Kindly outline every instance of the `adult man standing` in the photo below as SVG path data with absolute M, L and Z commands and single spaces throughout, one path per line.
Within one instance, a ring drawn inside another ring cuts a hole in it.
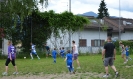
M 73 62 L 75 59 L 78 65 L 77 69 L 80 69 L 80 64 L 78 60 L 78 48 L 76 44 L 75 45 L 75 41 L 72 41 L 73 47 L 72 45 L 73 50 L 72 48 L 73 52 Z
M 115 46 L 111 41 L 111 37 L 108 37 L 107 40 L 107 42 L 104 46 L 104 48 L 102 52 L 102 59 L 104 59 L 104 63 L 106 74 L 102 77 L 108 77 L 109 76 L 108 69 L 108 65 L 112 66 L 111 67 L 115 72 L 115 76 L 117 77 L 118 76 L 118 72 L 117 72 L 116 68 L 113 63 L 115 59 L 116 51 Z

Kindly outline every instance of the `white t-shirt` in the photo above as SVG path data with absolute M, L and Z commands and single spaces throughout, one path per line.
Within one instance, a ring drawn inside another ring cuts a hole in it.
M 73 54 L 78 54 L 78 49 L 77 45 L 74 45 L 75 49 L 74 51 L 73 49 Z
M 32 45 L 32 52 L 36 52 L 35 45 Z

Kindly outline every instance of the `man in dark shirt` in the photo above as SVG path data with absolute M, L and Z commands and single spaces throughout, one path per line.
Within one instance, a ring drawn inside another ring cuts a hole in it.
M 107 40 L 107 42 L 104 46 L 104 48 L 102 54 L 102 59 L 104 59 L 104 63 L 106 74 L 102 77 L 108 77 L 109 76 L 108 71 L 108 65 L 112 66 L 110 67 L 115 71 L 115 75 L 117 78 L 118 74 L 118 73 L 114 65 L 113 66 L 113 61 L 114 63 L 116 53 L 115 46 L 111 41 L 111 37 L 108 37 Z
M 45 44 L 44 47 L 45 45 L 46 53 L 46 58 L 49 56 L 50 52 L 50 47 Z

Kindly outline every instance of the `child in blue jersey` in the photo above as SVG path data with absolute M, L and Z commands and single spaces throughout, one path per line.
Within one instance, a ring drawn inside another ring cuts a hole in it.
M 70 73 L 74 73 L 73 64 L 72 66 L 73 61 L 73 59 L 72 61 L 73 56 L 70 52 L 70 50 L 68 50 L 66 56 L 65 60 L 63 61 L 66 61 L 67 65 L 67 67 Z
M 64 58 L 65 58 L 65 51 L 63 46 L 61 52 L 60 50 L 61 54 L 61 57 Z
M 133 59 L 129 57 L 129 47 L 127 45 L 125 49 L 126 51 L 126 60 L 127 62 L 129 58 L 131 60 Z
M 32 54 L 36 55 L 39 60 L 41 58 L 37 55 L 35 47 L 37 45 L 35 45 L 31 43 L 31 50 L 30 48 L 31 52 L 30 55 L 32 60 L 33 58 Z
M 53 62 L 56 63 L 56 58 L 57 52 L 55 47 L 54 50 L 52 52 L 52 56 L 54 60 Z

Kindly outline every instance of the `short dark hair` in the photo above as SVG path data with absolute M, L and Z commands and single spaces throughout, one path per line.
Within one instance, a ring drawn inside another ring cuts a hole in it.
M 74 39 L 72 42 L 73 43 L 75 43 Z
M 70 50 L 68 50 L 67 53 L 70 53 Z
M 64 49 L 64 47 L 61 48 Z
M 110 40 L 111 40 L 111 37 L 109 35 L 107 39 Z
M 56 48 L 53 49 L 56 50 Z

